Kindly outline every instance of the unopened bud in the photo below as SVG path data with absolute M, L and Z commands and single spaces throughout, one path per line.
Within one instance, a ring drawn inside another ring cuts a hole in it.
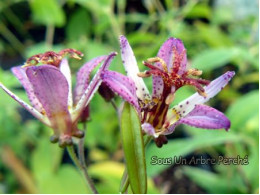
M 50 138 L 51 143 L 57 143 L 59 141 L 59 137 L 56 135 L 52 135 Z
M 90 108 L 88 104 L 84 109 L 81 114 L 80 119 L 79 121 L 82 122 L 86 122 L 90 120 Z
M 79 130 L 78 130 L 74 132 L 73 131 L 73 136 L 79 138 L 83 138 L 84 136 L 84 132 Z
M 99 93 L 105 100 L 106 101 L 108 102 L 115 97 L 115 95 L 113 91 L 103 82 L 102 82 L 98 90 Z

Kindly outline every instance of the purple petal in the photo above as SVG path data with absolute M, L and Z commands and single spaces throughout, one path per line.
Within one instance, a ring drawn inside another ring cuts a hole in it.
M 60 64 L 60 67 L 59 68 L 61 72 L 62 72 L 66 79 L 68 83 L 69 87 L 68 103 L 68 104 L 71 109 L 73 105 L 72 96 L 72 90 L 71 77 L 71 73 L 70 68 L 68 62 L 68 60 L 67 59 L 63 59 Z
M 194 109 L 189 114 L 182 118 L 177 122 L 173 125 L 169 127 L 167 132 L 165 132 L 165 134 L 169 134 L 173 132 L 176 126 L 180 124 L 185 124 L 199 128 L 208 129 L 223 129 L 223 128 L 227 130 L 230 128 L 230 122 L 228 118 L 221 112 L 211 107 L 204 105 L 196 105 Z
M 13 93 L 8 89 L 0 82 L 0 87 L 11 97 L 16 101 L 23 107 L 28 111 L 35 117 L 48 126 L 51 126 L 49 119 L 44 115 L 42 114 L 37 110 L 33 107 L 29 105 Z
M 164 60 L 167 65 L 169 73 L 170 72 L 171 72 L 173 68 L 174 61 L 173 60 L 178 56 L 175 56 L 173 50 L 175 46 L 177 54 L 179 56 L 183 55 L 182 56 L 182 60 L 180 62 L 180 66 L 178 72 L 179 75 L 181 75 L 185 72 L 187 63 L 187 59 L 186 52 L 185 48 L 181 40 L 171 37 L 165 42 L 164 42 L 159 51 L 157 55 L 160 58 Z M 162 69 L 161 64 L 160 66 L 158 62 L 157 65 L 161 67 Z
M 123 98 L 123 99 L 131 104 L 140 112 L 140 108 L 138 102 L 138 101 L 135 90 L 135 85 L 133 81 L 128 77 L 116 72 L 112 71 L 105 71 L 101 76 L 104 83 L 111 88 L 112 91 L 116 93 Z
M 120 41 L 121 53 L 122 61 L 126 71 L 127 75 L 134 81 L 136 88 L 136 93 L 138 98 L 142 100 L 149 99 L 150 99 L 149 91 L 148 90 L 142 78 L 141 78 L 136 75 L 140 72 L 138 67 L 137 64 L 136 59 L 132 50 L 132 49 L 127 40 L 126 37 L 122 36 L 120 36 Z
M 27 94 L 29 100 L 34 108 L 38 111 L 42 113 L 44 112 L 44 110 L 41 104 L 37 98 L 34 93 L 33 88 L 27 77 L 26 73 L 25 72 L 25 68 L 20 67 L 22 66 L 16 66 L 18 67 L 14 67 L 11 69 L 14 75 L 16 76 L 23 86 Z
M 104 60 L 108 57 L 106 56 L 102 56 L 95 58 L 83 65 L 80 69 L 77 74 L 77 79 L 76 86 L 74 92 L 74 105 L 76 105 L 80 99 L 87 88 L 89 83 L 90 77 L 91 72 L 95 69 L 94 68 Z
M 147 134 L 156 138 L 160 135 L 156 134 L 154 127 L 149 123 L 143 123 L 141 126 L 144 132 Z
M 103 71 L 107 70 L 112 60 L 117 54 L 116 52 L 112 52 L 110 55 L 106 56 L 106 58 L 104 62 L 95 75 L 85 91 L 76 105 L 75 108 L 73 115 L 73 121 L 77 121 L 81 114 L 81 113 L 87 105 L 88 105 L 94 94 L 98 89 L 98 88 L 102 81 L 101 79 L 101 75 Z
M 67 133 L 65 134 L 70 134 L 71 128 L 71 122 L 70 115 L 68 109 L 68 94 L 69 90 L 68 87 L 68 83 L 66 79 L 59 69 L 53 66 L 49 65 L 42 65 L 40 66 L 36 66 L 28 67 L 26 71 L 28 78 L 32 85 L 36 96 L 41 103 L 49 119 L 56 134 Z
M 191 96 L 172 108 L 172 111 L 168 111 L 167 116 L 167 120 L 170 121 L 171 124 L 176 121 L 176 117 L 183 117 L 190 113 L 195 107 L 195 105 L 200 104 L 202 104 L 206 102 L 220 92 L 227 84 L 235 74 L 235 72 L 231 71 L 229 71 L 224 74 L 211 82 L 208 86 L 204 87 L 207 97 L 204 97 L 196 93 Z
M 164 85 L 163 79 L 159 76 L 153 76 L 152 78 L 153 82 L 153 86 L 152 97 L 155 98 L 160 99 L 162 95 L 163 91 Z

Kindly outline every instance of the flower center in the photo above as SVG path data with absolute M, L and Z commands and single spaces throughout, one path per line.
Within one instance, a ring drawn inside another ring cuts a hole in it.
M 195 88 L 199 94 L 205 97 L 206 97 L 205 89 L 201 86 L 204 85 L 208 85 L 210 81 L 199 78 L 193 78 L 189 76 L 200 76 L 202 73 L 202 71 L 196 69 L 192 69 L 186 70 L 181 74 L 177 74 L 179 69 L 175 68 L 173 68 L 171 72 L 169 72 L 167 66 L 164 61 L 160 58 L 158 57 L 154 57 L 156 58 L 151 58 L 146 61 L 142 63 L 149 68 L 151 69 L 149 70 L 138 74 L 138 76 L 143 77 L 158 76 L 162 78 L 164 83 L 164 87 L 170 87 L 174 86 L 176 90 L 182 87 L 182 86 L 189 85 L 195 87 Z M 151 64 L 154 63 L 160 63 L 163 68 L 163 70 L 159 67 L 155 65 Z M 175 61 L 173 65 L 173 67 L 175 67 L 177 63 Z
M 177 90 L 183 86 L 188 85 L 193 86 L 196 90 L 201 96 L 206 97 L 207 95 L 204 90 L 203 86 L 209 84 L 209 81 L 203 79 L 197 78 L 193 78 L 202 74 L 202 71 L 196 69 L 182 70 L 185 68 L 180 66 L 184 55 L 184 51 L 180 54 L 177 53 L 176 48 L 173 48 L 174 56 L 173 62 L 172 66 L 167 67 L 167 65 L 164 60 L 158 57 L 148 59 L 142 63 L 150 69 L 137 75 L 144 78 L 146 77 L 155 76 L 161 77 L 163 81 L 163 88 L 162 93 L 160 97 L 155 97 L 149 102 L 143 102 L 140 104 L 144 112 L 143 117 L 143 122 L 147 122 L 153 125 L 156 132 L 163 132 L 165 128 L 162 128 L 168 125 L 164 124 L 170 103 L 174 100 L 174 95 L 176 90 Z
M 28 59 L 23 67 L 34 66 L 40 63 L 45 64 L 52 65 L 57 67 L 60 65 L 61 61 L 65 56 L 65 55 L 69 55 L 70 58 L 72 58 L 80 60 L 83 55 L 82 53 L 74 49 L 64 49 L 57 53 L 53 51 L 48 51 L 42 54 L 37 54 L 33 56 Z

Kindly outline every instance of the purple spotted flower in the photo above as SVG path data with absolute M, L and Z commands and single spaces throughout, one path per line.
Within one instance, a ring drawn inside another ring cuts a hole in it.
M 61 59 L 65 56 L 52 52 L 53 53 L 47 52 L 44 54 L 36 55 L 28 61 L 25 66 L 20 66 L 12 68 L 13 73 L 21 83 L 26 91 L 31 105 L 27 104 L 8 89 L 0 82 L 0 87 L 22 106 L 38 119 L 46 125 L 50 127 L 54 130 L 54 134 L 51 138 L 51 141 L 58 142 L 60 146 L 64 146 L 72 144 L 72 137 L 76 137 L 80 138 L 84 136 L 84 133 L 77 128 L 77 123 L 102 81 L 100 76 L 103 71 L 107 69 L 116 53 L 112 53 L 106 56 L 102 56 L 95 58 L 83 65 L 77 74 L 77 82 L 74 91 L 72 92 L 70 68 L 67 59 Z M 102 62 L 103 63 L 95 75 L 89 84 L 90 74 L 94 68 Z M 34 66 L 40 62 L 47 62 L 48 64 L 38 66 Z M 75 50 L 70 50 L 70 54 L 75 56 Z
M 142 124 L 142 128 L 145 133 L 154 137 L 157 145 L 160 147 L 168 141 L 165 135 L 172 133 L 177 125 L 184 124 L 200 128 L 209 129 L 224 129 L 228 130 L 230 127 L 230 121 L 224 114 L 217 110 L 203 104 L 222 90 L 224 86 L 228 83 L 235 73 L 229 71 L 211 82 L 197 77 L 203 73 L 196 69 L 188 69 L 187 62 L 186 50 L 181 40 L 173 38 L 169 38 L 161 47 L 156 58 L 155 56 L 142 63 L 150 69 L 142 73 L 139 71 L 135 57 L 131 48 L 126 38 L 121 35 L 120 40 L 122 61 L 126 71 L 127 77 L 119 73 L 107 70 L 102 75 L 103 80 L 113 91 L 117 93 L 125 100 L 129 102 L 135 107 L 139 114 Z M 174 99 L 175 92 L 181 87 L 187 85 L 193 86 L 197 92 L 193 95 L 172 108 L 169 108 Z M 148 90 L 142 78 L 152 76 L 153 86 L 152 95 L 150 95 Z

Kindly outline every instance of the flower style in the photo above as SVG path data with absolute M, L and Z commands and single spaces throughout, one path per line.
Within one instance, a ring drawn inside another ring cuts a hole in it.
M 58 53 L 52 52 L 47 52 L 43 54 L 38 54 L 28 59 L 25 65 L 11 68 L 13 73 L 21 83 L 26 91 L 31 105 L 27 104 L 8 89 L 0 82 L 0 87 L 22 106 L 26 109 L 34 116 L 46 125 L 50 127 L 54 130 L 54 134 L 51 138 L 52 142 L 59 142 L 59 145 L 63 147 L 72 144 L 72 137 L 82 138 L 85 134 L 77 128 L 77 123 L 102 81 L 100 77 L 102 72 L 107 69 L 116 53 L 111 53 L 110 55 L 97 57 L 88 62 L 81 67 L 77 74 L 76 85 L 72 96 L 71 76 L 70 69 L 67 59 L 62 59 L 67 52 L 71 57 L 79 59 L 80 52 L 72 49 L 65 49 Z M 102 62 L 103 63 L 95 75 L 89 84 L 90 74 L 95 67 Z M 39 66 L 35 66 L 38 62 L 47 63 Z
M 177 125 L 184 124 L 200 128 L 209 129 L 224 129 L 228 130 L 230 127 L 230 121 L 224 114 L 217 110 L 208 106 L 202 104 L 219 93 L 236 73 L 229 71 L 211 82 L 203 79 L 195 78 L 201 75 L 202 71 L 195 69 L 188 69 L 187 62 L 186 50 L 181 40 L 174 38 L 169 38 L 161 47 L 156 57 L 149 59 L 142 63 L 150 69 L 142 73 L 139 71 L 136 60 L 130 45 L 125 37 L 121 35 L 120 41 L 122 61 L 124 65 L 128 77 L 116 72 L 106 70 L 101 76 L 104 82 L 115 92 L 134 106 L 139 114 L 142 124 L 142 128 L 145 133 L 154 137 L 158 148 L 167 142 L 165 135 L 172 133 Z M 172 108 L 169 109 L 170 104 L 173 103 L 175 91 L 186 85 L 193 86 L 197 92 L 193 95 Z M 149 92 L 142 78 L 152 76 L 153 84 L 152 97 Z

